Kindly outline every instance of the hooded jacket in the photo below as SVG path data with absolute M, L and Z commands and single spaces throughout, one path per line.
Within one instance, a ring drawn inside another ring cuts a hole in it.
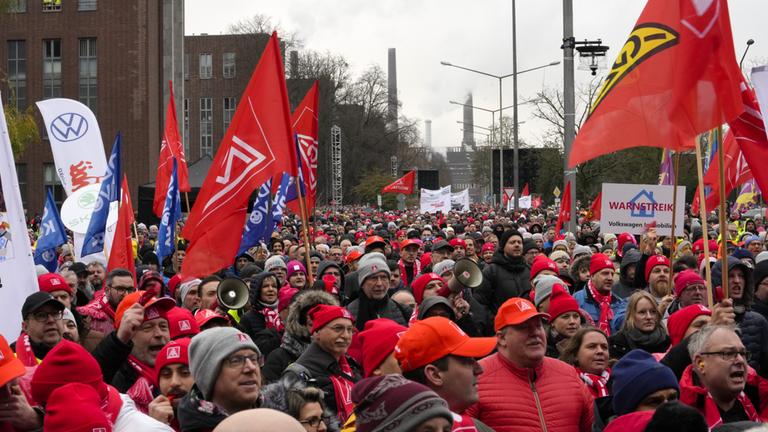
M 637 265 L 641 258 L 642 254 L 636 249 L 631 249 L 625 253 L 620 265 L 620 271 L 619 280 L 615 282 L 612 288 L 612 293 L 620 298 L 625 299 L 629 297 L 636 289 L 633 285 L 633 280 L 627 279 L 627 267 L 632 264 Z
M 340 265 L 335 262 L 328 260 L 324 260 L 319 263 L 317 274 L 315 277 L 316 281 L 323 281 L 321 276 L 329 267 L 334 267 L 339 270 L 341 276 L 340 278 L 339 297 L 342 304 L 347 304 L 344 297 L 345 293 L 345 282 L 346 278 L 343 270 Z
M 768 261 L 762 261 L 756 265 L 753 274 L 754 278 L 754 286 L 756 291 L 761 282 L 768 276 Z M 752 309 L 756 312 L 760 313 L 764 317 L 768 320 L 768 301 L 762 301 L 755 295 L 754 299 L 754 303 Z
M 253 277 L 251 282 L 249 294 L 251 309 L 242 316 L 239 324 L 243 332 L 249 335 L 259 349 L 262 355 L 266 356 L 280 345 L 281 341 L 282 333 L 275 328 L 269 328 L 263 309 L 267 307 L 272 308 L 273 305 L 268 305 L 259 301 L 259 296 L 263 282 L 268 277 L 276 277 L 272 272 L 262 272 Z M 275 312 L 278 306 L 274 305 Z
M 506 256 L 501 249 L 494 253 L 490 264 L 483 269 L 483 282 L 473 293 L 478 302 L 495 313 L 506 300 L 513 297 L 527 297 L 531 288 L 530 277 L 530 268 L 524 261 L 523 256 L 511 257 Z
M 294 298 L 288 309 L 288 315 L 285 322 L 285 331 L 282 337 L 280 346 L 268 355 L 264 366 L 261 370 L 264 383 L 270 383 L 279 379 L 287 366 L 298 358 L 304 352 L 311 342 L 309 330 L 306 325 L 306 313 L 313 307 L 319 304 L 339 305 L 338 301 L 331 295 L 322 291 L 309 290 L 299 292 Z

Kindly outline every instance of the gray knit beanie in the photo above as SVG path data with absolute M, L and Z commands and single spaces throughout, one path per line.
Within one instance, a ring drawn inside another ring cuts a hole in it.
M 568 245 L 566 241 L 564 240 L 556 240 L 553 244 L 552 249 L 555 250 L 559 247 L 565 248 L 563 249 L 566 251 L 568 251 Z
M 384 272 L 389 276 L 391 274 L 388 266 L 385 260 L 376 258 L 370 258 L 365 261 L 360 260 L 357 272 L 358 274 L 358 281 L 361 286 L 366 278 L 373 275 L 377 273 Z
M 286 264 L 282 256 L 278 255 L 274 255 L 266 260 L 264 266 L 264 271 L 270 271 L 275 268 L 287 269 Z
M 201 332 L 192 339 L 189 349 L 189 366 L 195 382 L 206 400 L 211 400 L 215 383 L 219 375 L 223 361 L 233 353 L 242 349 L 249 349 L 260 354 L 260 351 L 248 335 L 232 327 L 215 327 Z
M 573 254 L 574 259 L 578 256 L 583 254 L 592 255 L 592 251 L 590 247 L 588 246 L 581 245 L 577 245 L 574 247 Z
M 447 271 L 454 269 L 455 265 L 455 261 L 450 259 L 446 259 L 441 261 L 433 266 L 433 272 L 441 276 Z
M 533 280 L 535 292 L 534 297 L 534 303 L 537 308 L 545 300 L 552 294 L 552 289 L 555 284 L 559 284 L 564 285 L 563 281 L 558 277 L 551 275 L 540 275 Z
M 183 304 L 185 298 L 191 289 L 199 286 L 202 280 L 195 278 L 197 279 L 192 279 L 188 281 L 181 283 L 179 287 L 180 296 L 179 299 L 180 304 Z

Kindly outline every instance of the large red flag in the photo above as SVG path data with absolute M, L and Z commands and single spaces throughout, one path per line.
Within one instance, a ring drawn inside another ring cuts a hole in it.
M 185 157 L 183 144 L 178 129 L 173 89 L 173 84 L 169 81 L 170 92 L 165 121 L 165 127 L 162 140 L 155 183 L 155 192 L 153 202 L 153 211 L 156 216 L 161 217 L 173 166 L 172 160 L 176 157 L 177 163 L 177 172 L 179 184 L 179 191 L 188 193 L 191 189 L 189 184 L 187 163 Z
M 414 186 L 415 182 L 415 175 L 416 171 L 412 170 L 407 173 L 403 176 L 392 183 L 386 186 L 382 189 L 382 193 L 390 193 L 401 194 L 409 195 L 413 193 Z
M 523 188 L 521 193 L 521 197 L 524 196 L 530 196 L 529 187 L 528 183 L 526 183 Z
M 693 138 L 700 133 L 714 128 L 738 116 L 743 110 L 739 89 L 742 76 L 735 57 L 727 0 L 649 0 L 593 103 L 587 120 L 576 136 L 569 159 L 571 167 L 596 157 L 623 149 L 641 146 L 665 147 L 678 151 L 691 145 Z
M 570 197 L 571 193 L 571 183 L 567 182 L 560 204 L 560 208 L 557 221 L 556 223 L 555 232 L 556 239 L 560 239 L 564 237 L 561 233 L 561 231 L 563 224 L 569 222 L 571 219 L 571 201 Z
M 129 270 L 133 275 L 135 281 L 136 279 L 135 262 L 133 252 L 133 248 L 131 232 L 131 228 L 134 222 L 134 215 L 130 197 L 130 191 L 127 180 L 127 176 L 124 176 L 122 181 L 121 190 L 121 200 L 118 215 L 118 219 L 114 238 L 108 259 L 107 268 L 107 272 L 117 268 L 123 268 Z
M 587 219 L 591 221 L 597 220 L 598 222 L 601 218 L 602 193 L 600 191 L 592 203 L 590 207 L 589 214 Z
M 301 160 L 301 174 L 307 186 L 305 200 L 308 215 L 311 215 L 315 206 L 317 183 L 318 139 L 318 118 L 319 96 L 319 85 L 316 80 L 292 115 L 291 121 L 298 143 Z M 285 205 L 295 214 L 299 214 L 299 200 L 292 200 Z
M 766 134 L 765 125 L 755 92 L 746 83 L 742 81 L 742 98 L 745 110 L 739 117 L 731 121 L 729 125 L 737 143 L 749 167 L 754 168 L 750 171 L 761 191 L 768 191 L 768 170 L 762 168 L 768 159 L 768 138 Z M 740 185 L 749 179 L 745 179 Z
M 192 276 L 208 275 L 232 264 L 239 246 L 246 216 L 246 211 L 250 195 L 276 172 L 287 172 L 296 176 L 297 165 L 284 72 L 277 35 L 274 32 L 242 96 L 230 125 L 223 139 L 184 228 L 183 234 L 190 242 L 183 264 L 182 274 Z

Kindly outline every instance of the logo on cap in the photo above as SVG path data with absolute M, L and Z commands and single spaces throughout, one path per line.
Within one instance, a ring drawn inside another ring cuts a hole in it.
M 521 301 L 517 303 L 520 312 L 524 312 L 528 310 L 532 309 L 530 305 L 526 302 L 525 301 Z
M 156 307 L 151 307 L 145 310 L 145 320 L 150 320 L 155 319 L 160 317 L 160 313 Z
M 50 278 L 50 283 L 52 286 L 56 286 L 60 284 L 61 283 L 60 280 L 56 279 L 57 278 L 52 278 L 51 280 Z
M 613 266 L 613 263 L 608 259 L 606 259 L 604 263 L 604 265 L 609 266 Z
M 248 338 L 246 334 L 242 333 L 238 333 L 237 335 L 239 342 L 248 342 Z
M 178 346 L 172 346 L 168 348 L 167 355 L 167 359 L 179 359 L 181 356 L 180 351 L 180 347 Z
M 453 321 L 449 321 L 449 324 L 462 336 L 467 336 L 465 332 L 454 322 Z
M 186 331 L 191 330 L 191 325 L 189 321 L 185 319 L 186 320 L 180 320 L 178 324 L 179 324 L 179 329 L 182 331 Z

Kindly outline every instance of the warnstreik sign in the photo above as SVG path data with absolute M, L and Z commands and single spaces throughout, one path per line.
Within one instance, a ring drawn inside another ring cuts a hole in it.
M 601 233 L 615 233 L 628 232 L 632 234 L 644 234 L 650 224 L 655 222 L 656 230 L 659 235 L 671 235 L 673 203 L 673 186 L 602 183 L 602 200 L 600 226 Z M 678 186 L 675 231 L 675 235 L 682 235 L 685 203 L 685 186 Z

